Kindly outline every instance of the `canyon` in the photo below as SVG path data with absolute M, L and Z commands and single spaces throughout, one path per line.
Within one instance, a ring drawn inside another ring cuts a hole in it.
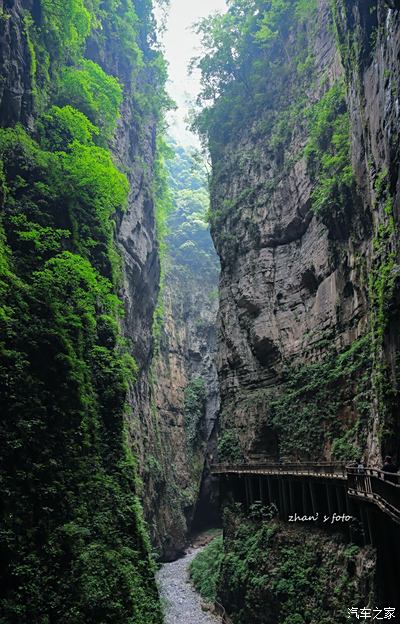
M 202 88 L 192 122 L 211 158 L 211 171 L 165 132 L 165 114 L 173 105 L 165 90 L 167 68 L 158 42 L 151 0 L 70 0 L 62 4 L 39 0 L 0 0 L 0 176 L 1 482 L 4 495 L 1 542 L 1 624 L 107 622 L 160 623 L 164 619 L 155 579 L 155 559 L 178 567 L 194 532 L 224 525 L 223 551 L 219 550 L 214 592 L 235 624 L 326 624 L 347 619 L 342 607 L 371 605 L 385 596 L 382 589 L 385 563 L 376 544 L 357 543 L 314 527 L 289 526 L 267 510 L 239 508 L 231 499 L 222 511 L 219 481 L 212 464 L 363 461 L 366 466 L 380 469 L 387 454 L 400 461 L 399 376 L 399 113 L 400 6 L 397 0 L 231 0 L 227 14 L 211 16 L 197 25 L 204 47 L 194 64 L 202 72 Z

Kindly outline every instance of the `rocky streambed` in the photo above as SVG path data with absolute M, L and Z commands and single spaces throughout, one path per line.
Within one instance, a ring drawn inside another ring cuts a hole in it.
M 189 580 L 189 567 L 190 563 L 203 548 L 191 548 L 184 557 L 171 563 L 167 563 L 163 565 L 157 575 L 157 579 L 164 607 L 165 615 L 165 624 L 221 624 L 221 619 L 213 614 L 202 609 L 202 599 L 192 586 Z

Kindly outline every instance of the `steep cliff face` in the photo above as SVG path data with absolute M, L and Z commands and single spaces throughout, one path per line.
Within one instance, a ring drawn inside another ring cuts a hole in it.
M 18 122 L 28 125 L 32 125 L 33 94 L 32 84 L 31 61 L 28 41 L 26 35 L 26 24 L 24 11 L 31 8 L 31 2 L 24 0 L 17 2 L 9 2 L 2 0 L 0 4 L 0 34 L 1 58 L 0 62 L 2 79 L 0 87 L 0 114 L 3 125 L 11 125 Z
M 348 460 L 363 456 L 370 465 L 380 465 L 384 452 L 399 457 L 398 375 L 399 267 L 398 247 L 399 161 L 399 3 L 380 0 L 289 1 L 244 3 L 232 0 L 226 16 L 201 23 L 205 53 L 198 64 L 203 73 L 203 108 L 195 123 L 209 146 L 213 163 L 212 192 L 212 233 L 221 261 L 218 367 L 221 391 L 221 430 L 218 447 L 220 459 L 232 462 L 243 459 Z M 382 541 L 377 540 L 377 550 L 345 546 L 337 536 L 267 522 L 268 511 L 255 504 L 245 519 L 238 504 L 226 510 L 219 595 L 234 622 L 315 622 L 346 621 L 347 615 L 335 598 L 368 604 L 390 595 L 389 583 L 382 573 Z
M 139 101 L 140 96 L 136 91 L 141 89 L 144 99 L 152 87 L 151 65 L 156 62 L 156 55 L 150 48 L 155 26 L 147 14 L 142 19 L 141 48 L 136 51 L 140 71 L 136 68 L 134 62 L 123 57 L 115 44 L 116 25 L 111 18 L 105 33 L 91 38 L 87 45 L 87 56 L 100 64 L 106 72 L 118 78 L 124 87 L 124 97 L 116 131 L 111 143 L 114 155 L 122 170 L 126 171 L 130 186 L 130 192 L 127 210 L 120 214 L 117 225 L 117 237 L 122 257 L 123 282 L 122 293 L 125 305 L 124 331 L 131 342 L 134 356 L 140 367 L 140 379 L 132 399 L 135 409 L 141 409 L 140 389 L 147 379 L 152 353 L 152 342 L 151 327 L 159 289 L 160 272 L 154 198 L 157 124 L 159 119 L 159 107 L 155 103 Z M 160 103 L 165 97 L 160 89 Z
M 212 195 L 213 235 L 222 265 L 220 314 L 219 369 L 222 399 L 222 435 L 219 446 L 223 457 L 261 456 L 305 458 L 348 459 L 364 453 L 367 459 L 379 461 L 381 451 L 397 453 L 397 418 L 392 404 L 396 391 L 397 340 L 394 336 L 398 309 L 395 297 L 397 274 L 397 250 L 395 228 L 398 175 L 397 103 L 398 11 L 381 2 L 355 3 L 320 1 L 307 13 L 299 2 L 294 19 L 278 22 L 283 16 L 269 15 L 277 37 L 266 36 L 262 26 L 255 38 L 263 44 L 251 52 L 256 59 L 252 66 L 244 54 L 242 73 L 226 86 L 207 121 L 213 165 Z M 243 114 L 235 135 L 229 130 L 245 97 L 255 102 L 252 110 Z M 264 84 L 254 76 L 264 68 Z M 226 106 L 230 94 L 231 112 Z
M 398 339 L 399 309 L 398 287 L 399 273 L 399 242 L 398 231 L 399 209 L 399 96 L 398 80 L 400 41 L 400 4 L 396 2 L 369 2 L 354 4 L 338 3 L 335 15 L 337 25 L 341 56 L 345 68 L 351 124 L 353 166 L 363 202 L 367 207 L 373 226 L 373 234 L 368 243 L 366 262 L 369 279 L 368 292 L 369 320 L 373 336 L 373 352 L 374 368 L 371 381 L 374 391 L 371 406 L 371 419 L 368 429 L 367 456 L 373 461 L 379 461 L 382 452 L 392 453 L 399 457 L 399 433 L 400 421 L 397 400 L 399 373 L 399 343 Z
M 160 262 L 155 203 L 156 177 L 162 173 L 156 169 L 158 111 L 139 101 L 135 93 L 138 80 L 135 68 L 121 59 L 112 36 L 94 37 L 88 43 L 88 54 L 111 74 L 117 76 L 124 86 L 125 93 L 119 122 L 111 145 L 114 155 L 122 170 L 126 171 L 130 186 L 130 192 L 127 210 L 119 214 L 116 229 L 117 240 L 121 256 L 122 280 L 120 294 L 123 299 L 125 312 L 122 324 L 123 332 L 138 366 L 137 381 L 129 388 L 126 418 L 130 444 L 138 461 L 138 469 L 141 479 L 140 494 L 146 520 L 149 526 L 153 546 L 159 548 L 163 527 L 158 517 L 155 503 L 157 496 L 156 485 L 149 480 L 147 472 L 149 457 L 154 457 L 156 462 L 163 462 L 159 445 L 159 433 L 153 407 L 154 403 L 152 391 L 151 372 L 154 350 L 153 321 L 160 289 Z M 143 55 L 151 65 L 150 35 L 144 21 L 142 39 Z M 144 90 L 151 87 L 150 72 L 143 72 L 138 82 Z M 113 26 L 111 22 L 109 26 L 112 34 Z
M 209 443 L 214 431 L 218 405 L 218 385 L 214 359 L 216 347 L 215 329 L 216 325 L 217 303 L 207 297 L 215 288 L 215 280 L 204 280 L 202 275 L 196 274 L 190 277 L 186 275 L 167 277 L 163 294 L 165 309 L 164 323 L 160 338 L 160 348 L 154 368 L 154 389 L 162 451 L 158 461 L 162 466 L 163 477 L 160 484 L 160 474 L 155 473 L 148 455 L 148 470 L 155 480 L 152 490 L 151 507 L 158 510 L 157 534 L 161 542 L 163 557 L 168 559 L 182 552 L 188 541 L 196 515 L 206 511 L 206 521 L 211 526 L 216 517 L 216 492 L 211 491 L 205 492 L 200 504 L 201 487 L 210 487 L 203 481 L 208 477 Z
M 208 197 L 204 176 L 189 154 L 183 148 L 175 148 L 175 157 L 169 163 L 169 173 L 172 195 L 173 211 L 169 219 L 166 256 L 163 261 L 165 268 L 157 322 L 155 328 L 157 346 L 151 376 L 153 436 L 147 450 L 144 463 L 144 476 L 147 494 L 146 506 L 152 519 L 153 542 L 157 545 L 162 559 L 175 558 L 185 547 L 194 524 L 217 522 L 217 492 L 209 472 L 209 462 L 215 438 L 215 427 L 219 406 L 219 394 L 215 361 L 216 335 L 218 264 L 206 220 Z
M 2 83 L 0 94 L 0 178 L 1 194 L 0 247 L 0 434 L 1 442 L 0 481 L 5 495 L 1 521 L 1 621 L 127 622 L 159 623 L 162 619 L 147 528 L 143 522 L 137 460 L 132 451 L 132 440 L 141 435 L 134 418 L 140 416 L 142 379 L 148 372 L 152 348 L 151 324 L 158 291 L 159 267 L 155 230 L 154 181 L 156 177 L 156 129 L 165 105 L 163 57 L 152 49 L 154 28 L 151 3 L 117 2 L 43 2 L 2 2 L 0 20 Z

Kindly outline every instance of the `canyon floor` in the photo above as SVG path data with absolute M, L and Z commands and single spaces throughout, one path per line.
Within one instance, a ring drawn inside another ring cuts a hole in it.
M 203 548 L 191 548 L 184 557 L 171 563 L 163 564 L 157 576 L 158 583 L 164 607 L 165 617 L 165 624 L 220 624 L 222 619 L 202 609 L 202 599 L 192 586 L 189 580 L 189 567 L 190 563 Z

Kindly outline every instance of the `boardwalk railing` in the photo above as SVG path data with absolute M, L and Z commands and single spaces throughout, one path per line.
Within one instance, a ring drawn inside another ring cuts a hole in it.
M 321 462 L 315 463 L 310 462 L 272 463 L 263 462 L 259 463 L 220 464 L 216 464 L 211 467 L 213 474 L 257 474 L 310 476 L 315 477 L 346 479 L 347 475 L 346 464 L 344 463 Z
M 400 475 L 396 473 L 387 473 L 379 470 L 368 468 L 359 469 L 355 468 L 348 468 L 347 474 L 348 492 L 350 496 L 371 501 L 378 505 L 382 510 L 398 522 L 400 519 Z
M 400 474 L 384 472 L 373 468 L 357 468 L 347 466 L 343 463 L 313 462 L 288 462 L 282 463 L 260 462 L 258 463 L 218 464 L 212 466 L 212 474 L 227 475 L 263 475 L 308 477 L 324 479 L 333 479 L 345 481 L 347 486 L 347 492 L 349 496 L 374 503 L 394 520 L 400 524 Z

